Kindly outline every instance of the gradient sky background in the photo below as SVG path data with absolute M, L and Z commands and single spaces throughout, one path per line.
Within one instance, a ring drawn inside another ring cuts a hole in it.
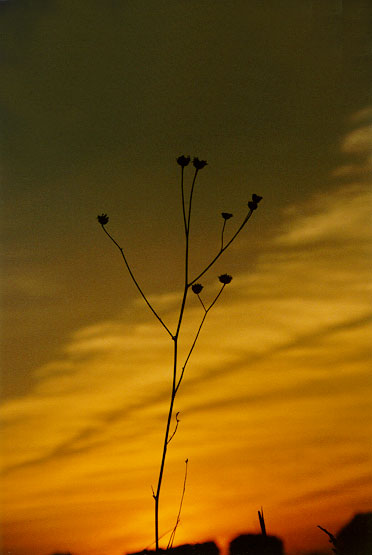
M 173 527 L 181 492 L 185 458 L 189 457 L 189 473 L 183 512 L 175 543 L 216 539 L 222 547 L 237 534 L 258 529 L 257 509 L 263 505 L 269 532 L 282 536 L 288 552 L 330 547 L 317 524 L 335 531 L 356 512 L 371 510 L 371 253 L 372 85 L 371 9 L 365 0 L 227 1 L 210 0 L 10 1 L 0 2 L 1 34 L 3 285 L 2 409 L 3 445 L 3 550 L 14 555 L 44 555 L 59 550 L 81 555 L 116 555 L 148 546 L 153 540 L 153 503 L 150 486 L 156 483 L 170 383 L 172 347 L 167 335 L 142 303 L 115 250 L 96 222 L 98 212 L 110 214 L 109 229 L 123 246 L 143 288 L 168 324 L 175 323 L 182 284 L 182 223 L 177 156 L 185 152 L 208 160 L 195 193 L 192 227 L 192 271 L 198 272 L 218 249 L 223 211 L 234 212 L 227 234 L 239 225 L 253 191 L 265 197 L 239 240 L 203 281 L 205 302 L 214 297 L 219 273 L 228 272 L 235 277 L 208 318 L 176 402 L 182 420 L 169 452 L 161 508 L 161 532 Z M 185 353 L 203 314 L 196 298 L 190 297 L 183 336 Z

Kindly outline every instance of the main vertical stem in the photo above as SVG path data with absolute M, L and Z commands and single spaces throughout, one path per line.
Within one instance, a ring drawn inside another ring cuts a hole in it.
M 167 448 L 169 441 L 169 435 L 171 419 L 172 419 L 173 408 L 176 392 L 176 381 L 177 359 L 178 338 L 177 336 L 172 339 L 174 339 L 174 355 L 173 378 L 172 383 L 171 398 L 168 415 L 161 462 L 159 475 L 157 488 L 155 496 L 155 534 L 156 552 L 160 551 L 159 550 L 159 503 L 160 493 L 164 469 L 166 456 Z
M 155 503 L 155 538 L 156 552 L 159 553 L 159 506 L 160 494 L 164 470 L 167 448 L 169 441 L 169 435 L 174 403 L 179 384 L 176 388 L 177 378 L 177 368 L 178 340 L 184 312 L 189 285 L 188 283 L 189 251 L 189 235 L 192 198 L 196 179 L 198 172 L 197 168 L 195 171 L 190 194 L 188 213 L 186 217 L 185 201 L 183 187 L 183 167 L 182 169 L 181 179 L 182 199 L 185 238 L 185 260 L 184 289 L 176 332 L 172 338 L 174 342 L 173 374 L 171 396 L 164 441 L 158 481 L 156 492 L 154 495 Z

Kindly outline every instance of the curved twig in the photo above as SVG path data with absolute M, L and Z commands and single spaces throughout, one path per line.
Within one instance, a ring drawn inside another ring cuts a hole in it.
M 221 234 L 221 252 L 223 249 L 223 242 L 224 234 L 226 223 L 227 220 L 225 218 L 224 221 Z
M 176 414 L 176 425 L 174 430 L 172 434 L 167 441 L 167 445 L 169 444 L 175 435 L 177 431 L 180 420 L 178 417 L 179 413 L 178 411 Z
M 143 292 L 134 275 L 128 263 L 122 248 L 112 236 L 105 228 L 104 224 L 101 224 L 102 229 L 119 250 L 129 273 L 132 279 L 140 294 L 148 306 L 155 316 L 171 337 L 173 340 L 173 335 L 169 329 L 161 318 L 152 306 Z
M 185 462 L 185 473 L 183 487 L 180 503 L 179 512 L 178 511 L 176 522 L 170 537 L 167 547 L 167 549 L 171 549 L 173 546 L 173 544 L 177 528 L 180 522 L 180 517 L 182 509 L 183 501 L 185 493 L 186 488 L 187 474 L 188 463 L 188 459 L 186 459 Z

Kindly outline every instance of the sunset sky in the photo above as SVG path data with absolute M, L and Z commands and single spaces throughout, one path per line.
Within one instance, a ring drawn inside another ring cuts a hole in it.
M 175 544 L 215 540 L 223 550 L 238 533 L 259 531 L 257 511 L 263 505 L 268 532 L 282 537 L 287 554 L 331 548 L 317 524 L 335 532 L 357 512 L 372 511 L 371 306 L 372 204 L 372 84 L 371 9 L 365 0 L 107 0 L 58 0 L 40 1 L 2 0 L 0 4 L 1 35 L 2 177 L 2 324 L 3 554 L 46 555 L 59 551 L 82 555 L 120 555 L 145 548 L 154 541 L 152 486 L 156 487 L 172 374 L 172 341 L 142 301 L 128 275 L 118 252 L 102 231 L 95 217 L 103 211 L 111 216 L 107 227 L 123 248 L 139 282 L 168 326 L 174 330 L 182 296 L 184 236 L 177 155 L 188 154 L 209 161 L 198 177 L 191 226 L 191 275 L 198 274 L 219 249 L 223 210 L 235 214 L 227 223 L 226 236 L 230 237 L 244 218 L 252 192 L 264 198 L 234 245 L 202 279 L 204 302 L 211 302 L 219 288 L 217 275 L 227 272 L 234 277 L 207 318 L 178 395 L 175 410 L 180 412 L 180 425 L 169 449 L 161 502 L 160 534 L 170 531 L 176 519 L 187 457 L 189 478 Z M 181 338 L 181 363 L 187 354 L 204 312 L 196 296 L 190 293 Z M 190 186 L 193 170 L 186 167 L 186 187 Z

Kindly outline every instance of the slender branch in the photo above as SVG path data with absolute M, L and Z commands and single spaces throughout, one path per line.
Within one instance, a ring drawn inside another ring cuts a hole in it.
M 122 248 L 112 236 L 106 229 L 104 225 L 101 224 L 102 229 L 119 250 L 126 266 L 129 273 L 132 279 L 140 294 L 150 309 L 161 324 L 173 339 L 173 335 L 169 329 L 161 318 L 154 309 L 143 292 L 134 275 L 128 263 Z
M 207 311 L 208 313 L 217 301 L 226 285 L 227 284 L 223 284 L 220 290 L 215 298 L 209 307 L 208 307 Z
M 178 339 L 184 313 L 187 295 L 190 284 L 188 284 L 189 253 L 189 235 L 191 214 L 192 198 L 196 179 L 198 171 L 196 168 L 191 188 L 190 196 L 189 201 L 189 206 L 187 223 L 185 227 L 185 264 L 184 283 L 184 287 L 183 298 L 182 298 L 179 316 L 177 327 L 174 339 Z
M 177 528 L 180 521 L 180 517 L 182 509 L 183 502 L 186 489 L 187 474 L 188 464 L 188 459 L 186 459 L 185 462 L 185 473 L 183 487 L 180 503 L 179 509 L 175 525 L 170 537 L 167 547 L 167 549 L 172 548 Z
M 185 225 L 185 266 L 184 283 L 184 287 L 183 298 L 182 298 L 179 316 L 177 327 L 174 339 L 178 338 L 183 317 L 186 301 L 188 290 L 190 286 L 188 283 L 189 252 L 189 234 L 191 214 L 191 210 L 193 193 L 196 179 L 198 172 L 198 168 L 195 171 L 190 193 L 188 215 L 187 222 Z
M 186 212 L 185 206 L 184 189 L 184 166 L 182 166 L 181 169 L 181 185 L 182 201 L 183 219 L 184 223 L 184 227 L 185 233 L 187 233 L 187 229 Z
M 182 381 L 185 369 L 189 359 L 193 351 L 198 338 L 207 315 L 208 311 L 205 311 L 197 332 L 185 362 L 183 367 L 175 389 L 176 394 L 178 390 Z
M 199 294 L 197 294 L 199 300 L 205 312 L 207 312 L 207 310 Z
M 195 337 L 188 354 L 181 372 L 180 378 L 178 379 L 177 384 L 175 388 L 175 394 L 176 394 L 180 386 L 184 373 L 186 366 L 194 349 L 207 315 L 210 310 L 214 305 L 218 299 L 222 292 L 226 284 L 223 285 L 215 298 L 207 310 L 202 302 L 205 312 L 202 319 Z M 200 300 L 202 303 L 201 299 Z
M 193 193 L 198 171 L 196 167 L 192 183 L 189 200 L 189 205 L 187 223 L 185 227 L 185 260 L 184 289 L 183 298 L 182 298 L 179 316 L 177 327 L 174 339 L 178 339 L 179 334 L 182 322 L 186 301 L 188 290 L 191 284 L 188 283 L 189 256 L 189 243 L 190 227 L 191 213 Z
M 223 249 L 223 242 L 224 232 L 226 224 L 227 219 L 224 219 L 223 228 L 222 226 L 221 241 L 221 252 Z
M 189 234 L 190 226 L 191 213 L 192 201 L 194 189 L 195 184 L 197 175 L 199 170 L 196 167 L 192 183 L 189 201 L 189 206 L 187 224 L 187 234 Z
M 168 533 L 173 531 L 174 527 L 167 529 L 163 534 L 159 536 L 159 540 L 166 536 Z M 145 547 L 141 552 L 146 551 L 150 548 L 155 544 L 155 541 L 153 541 Z
M 190 286 L 194 283 L 199 280 L 201 276 L 205 274 L 218 259 L 222 254 L 230 245 L 245 226 L 254 211 L 250 210 L 240 226 L 233 236 L 223 248 L 221 248 L 219 252 L 205 268 L 202 272 L 189 282 L 188 286 L 189 285 Z
M 175 435 L 177 431 L 178 427 L 180 421 L 178 417 L 179 413 L 178 411 L 176 414 L 176 425 L 174 430 L 172 434 L 167 441 L 167 444 L 169 444 Z
M 180 311 L 176 332 L 174 338 L 175 341 L 177 342 L 179 335 L 185 308 L 187 295 L 189 287 L 187 284 L 188 276 L 188 261 L 189 251 L 188 232 L 186 235 L 186 246 L 185 251 L 186 249 L 185 266 L 185 283 L 183 295 L 181 303 Z

